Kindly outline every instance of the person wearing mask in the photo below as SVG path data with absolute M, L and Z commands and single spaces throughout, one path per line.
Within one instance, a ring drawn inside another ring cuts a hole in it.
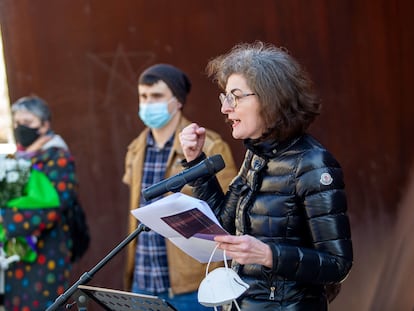
M 330 290 L 345 279 L 350 271 L 353 261 L 353 254 L 343 172 L 339 163 L 326 148 L 306 131 L 308 127 L 320 113 L 321 105 L 307 73 L 289 53 L 272 45 L 258 41 L 253 43 L 240 43 L 227 53 L 211 60 L 207 66 L 207 73 L 213 77 L 223 91 L 220 95 L 221 111 L 227 118 L 232 130 L 232 136 L 243 141 L 247 149 L 240 171 L 230 185 L 228 192 L 224 194 L 215 177 L 198 179 L 192 183 L 195 196 L 207 202 L 230 235 L 215 237 L 219 249 L 225 250 L 232 259 L 232 267 L 249 287 L 236 301 L 242 311 L 271 310 L 301 311 L 316 310 L 327 310 Z M 202 149 L 205 139 L 205 129 L 194 123 L 184 128 L 180 135 L 180 140 L 185 157 L 184 166 L 190 167 L 201 161 L 205 156 Z M 234 303 L 230 310 L 237 310 Z
M 62 294 L 68 286 L 71 267 L 71 241 L 68 227 L 65 223 L 64 211 L 71 206 L 76 194 L 77 180 L 75 174 L 75 166 L 74 159 L 62 137 L 53 132 L 51 124 L 51 112 L 46 102 L 38 96 L 27 96 L 19 99 L 11 105 L 11 109 L 14 132 L 17 148 L 15 159 L 25 159 L 31 162 L 32 175 L 34 170 L 40 172 L 47 177 L 47 182 L 51 184 L 49 192 L 57 194 L 56 206 L 34 206 L 41 204 L 38 200 L 32 207 L 30 201 L 26 200 L 26 207 L 20 208 L 11 207 L 1 209 L 1 222 L 5 235 L 7 251 L 15 249 L 20 257 L 20 261 L 11 263 L 5 273 L 5 288 L 4 305 L 6 310 L 24 310 L 29 311 L 44 310 L 52 304 L 58 296 Z M 30 238 L 27 250 L 18 244 L 19 237 Z
M 125 160 L 125 172 L 123 178 L 123 182 L 128 185 L 130 192 L 130 210 L 152 203 L 160 197 L 147 201 L 141 194 L 142 190 L 182 171 L 181 161 L 185 158 L 178 139 L 178 133 L 191 122 L 184 117 L 182 111 L 191 88 L 191 83 L 187 75 L 180 69 L 169 64 L 156 64 L 143 71 L 138 80 L 139 110 L 139 117 L 147 127 L 129 144 Z M 197 302 L 197 289 L 205 273 L 206 265 L 200 263 L 182 251 L 160 235 L 152 231 L 140 233 L 135 241 L 127 245 L 127 257 L 125 273 L 125 289 L 137 293 L 155 295 L 168 301 L 178 310 L 183 311 L 208 310 Z M 210 156 L 218 154 L 222 155 L 226 167 L 216 175 L 221 185 L 225 190 L 236 172 L 235 165 L 229 146 L 218 134 L 210 130 L 206 130 L 206 141 L 203 149 L 206 155 Z M 138 227 L 137 219 L 131 215 L 129 219 L 129 231 L 133 232 Z M 190 187 L 185 186 L 181 192 L 191 194 Z

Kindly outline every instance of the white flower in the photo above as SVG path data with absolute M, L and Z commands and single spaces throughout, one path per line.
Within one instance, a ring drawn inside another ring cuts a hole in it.
M 5 163 L 6 172 L 7 171 L 11 171 L 16 169 L 17 167 L 17 161 L 14 159 L 7 158 L 4 163 Z
M 25 159 L 18 159 L 17 161 L 17 165 L 18 167 L 23 169 L 24 170 L 25 170 L 31 167 L 31 162 Z
M 30 175 L 31 163 L 29 160 L 20 159 L 16 159 L 9 155 L 10 156 L 1 156 L 0 159 L 0 208 L 4 207 L 7 202 L 12 199 L 22 196 L 24 191 L 24 187 L 26 184 Z
M 6 173 L 6 169 L 5 171 L 4 165 L 1 164 L 1 161 L 0 164 L 0 182 L 4 180 L 2 179 L 5 179 Z
M 14 183 L 18 181 L 20 176 L 18 172 L 16 171 L 11 171 L 7 172 L 7 177 L 6 179 L 7 183 Z

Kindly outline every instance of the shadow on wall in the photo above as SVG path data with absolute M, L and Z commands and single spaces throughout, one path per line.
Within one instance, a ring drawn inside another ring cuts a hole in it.
M 343 284 L 342 291 L 329 308 L 333 311 L 357 310 L 362 311 L 409 311 L 414 310 L 414 297 L 412 289 L 414 285 L 414 240 L 413 236 L 414 220 L 414 169 L 412 171 L 408 185 L 403 194 L 396 219 L 378 211 L 375 215 L 375 206 L 369 210 L 374 213 L 358 223 L 352 223 L 352 232 L 354 248 L 354 265 L 349 276 Z

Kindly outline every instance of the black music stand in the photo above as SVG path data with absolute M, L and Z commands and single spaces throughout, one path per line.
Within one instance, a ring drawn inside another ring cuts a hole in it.
M 156 296 L 145 295 L 110 289 L 81 285 L 80 285 L 77 288 L 91 298 L 106 310 L 109 311 L 178 311 L 173 306 L 166 301 Z

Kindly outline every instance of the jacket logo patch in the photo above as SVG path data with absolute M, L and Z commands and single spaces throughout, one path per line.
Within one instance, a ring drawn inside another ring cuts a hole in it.
M 320 183 L 324 185 L 328 185 L 332 184 L 333 180 L 332 176 L 328 173 L 322 173 L 320 179 Z

